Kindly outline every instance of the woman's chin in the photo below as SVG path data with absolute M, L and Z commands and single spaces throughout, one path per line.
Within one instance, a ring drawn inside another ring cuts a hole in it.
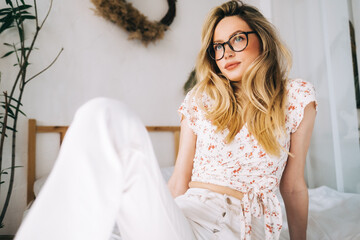
M 236 76 L 238 77 L 228 77 L 228 79 L 232 82 L 240 82 L 241 80 L 241 76 Z

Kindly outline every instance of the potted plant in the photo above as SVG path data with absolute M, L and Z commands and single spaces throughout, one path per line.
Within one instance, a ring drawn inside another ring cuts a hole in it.
M 8 59 L 12 57 L 16 61 L 13 66 L 17 73 L 14 80 L 7 79 L 7 83 L 11 81 L 11 89 L 6 90 L 1 83 L 1 71 L 0 74 L 0 163 L 0 198 L 5 199 L 0 207 L 0 228 L 4 228 L 4 218 L 10 201 L 15 175 L 16 163 L 16 147 L 17 125 L 19 114 L 25 115 L 21 110 L 23 93 L 25 88 L 31 81 L 51 67 L 59 57 L 63 49 L 61 49 L 53 61 L 46 67 L 35 75 L 29 77 L 26 70 L 31 66 L 29 62 L 29 57 L 34 49 L 37 38 L 47 19 L 51 10 L 52 4 L 52 0 L 50 0 L 50 6 L 44 19 L 41 22 L 38 17 L 37 4 L 36 0 L 33 0 L 33 5 L 25 3 L 25 0 L 5 0 L 5 7 L 0 8 L 0 36 L 12 32 L 18 37 L 10 42 L 3 42 L 4 47 L 9 50 L 1 57 Z M 7 146 L 11 146 L 10 155 L 9 157 L 11 162 L 9 167 L 4 168 L 4 145 L 8 142 Z M 33 33 L 30 39 L 25 38 L 27 30 Z M 4 183 L 8 183 L 7 190 Z

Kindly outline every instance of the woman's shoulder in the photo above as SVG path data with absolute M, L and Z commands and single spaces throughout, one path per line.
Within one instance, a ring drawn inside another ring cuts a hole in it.
M 288 79 L 286 82 L 286 88 L 288 92 L 298 92 L 310 90 L 314 89 L 314 85 L 309 82 L 305 80 L 300 78 L 295 78 L 297 79 Z
M 213 102 L 212 98 L 204 91 L 199 91 L 196 89 L 192 89 L 187 93 L 185 97 L 184 102 L 193 106 L 197 106 L 202 105 L 203 108 L 207 109 Z
M 288 97 L 288 101 L 289 103 L 300 102 L 310 100 L 314 100 L 316 97 L 316 93 L 313 84 L 305 80 L 298 78 L 296 79 L 291 79 L 287 80 L 286 87 L 286 92 Z

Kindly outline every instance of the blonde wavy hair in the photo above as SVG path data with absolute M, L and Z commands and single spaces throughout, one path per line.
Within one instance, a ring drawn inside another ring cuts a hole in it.
M 198 55 L 196 66 L 196 70 L 198 82 L 194 88 L 193 95 L 197 100 L 198 105 L 206 112 L 206 118 L 211 121 L 217 127 L 217 131 L 230 130 L 225 140 L 228 143 L 232 142 L 245 123 L 249 131 L 268 154 L 278 156 L 283 148 L 277 140 L 279 137 L 284 136 L 285 130 L 285 122 L 286 82 L 288 73 L 291 67 L 291 56 L 289 51 L 281 41 L 278 36 L 274 26 L 254 7 L 235 0 L 225 3 L 220 6 L 213 9 L 209 14 L 202 29 L 202 40 L 201 49 Z M 256 32 L 261 45 L 261 50 L 260 54 L 244 73 L 241 80 L 241 84 L 237 85 L 230 81 L 221 73 L 214 60 L 209 56 L 207 51 L 213 40 L 214 31 L 218 23 L 227 16 L 238 16 L 247 23 L 252 30 Z M 212 99 L 214 103 L 210 109 L 205 109 L 201 101 L 204 92 Z

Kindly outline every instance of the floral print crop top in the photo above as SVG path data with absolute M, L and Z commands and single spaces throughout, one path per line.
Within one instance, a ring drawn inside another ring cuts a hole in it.
M 210 121 L 205 118 L 205 114 L 197 105 L 195 99 L 190 99 L 190 93 L 188 93 L 178 111 L 188 120 L 190 127 L 197 136 L 196 149 L 193 165 L 192 176 L 192 181 L 196 181 L 215 184 L 230 187 L 246 194 L 243 199 L 243 212 L 242 227 L 243 239 L 250 239 L 251 231 L 251 216 L 258 217 L 264 216 L 264 226 L 266 239 L 278 239 L 282 226 L 282 215 L 279 201 L 275 193 L 278 189 L 281 177 L 287 161 L 288 155 L 285 151 L 282 151 L 280 157 L 269 156 L 262 148 L 257 141 L 248 131 L 246 123 L 237 134 L 234 140 L 229 144 L 225 144 L 225 139 L 228 133 L 227 129 L 221 132 L 216 132 L 216 127 Z M 286 130 L 286 138 L 279 140 L 280 144 L 288 151 L 290 147 L 290 134 L 295 132 L 300 124 L 303 117 L 305 107 L 311 102 L 315 102 L 317 108 L 314 86 L 306 81 L 299 79 L 288 80 L 286 87 L 287 99 L 285 124 Z M 202 100 L 204 104 L 209 106 L 212 100 L 204 95 Z

